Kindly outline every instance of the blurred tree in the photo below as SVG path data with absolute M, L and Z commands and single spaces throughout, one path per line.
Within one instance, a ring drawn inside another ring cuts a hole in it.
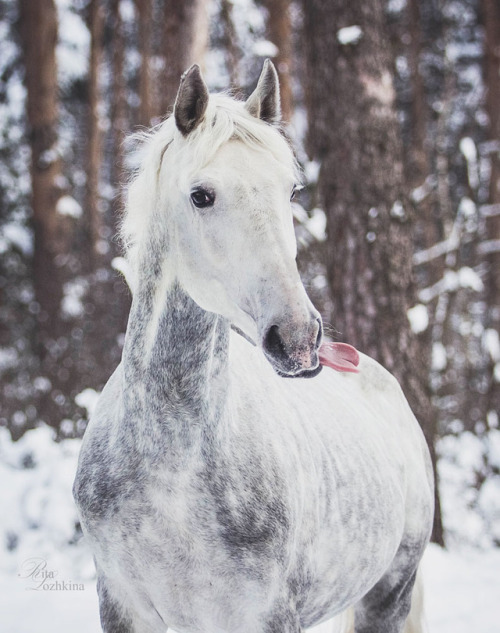
M 223 27 L 222 32 L 221 42 L 223 46 L 226 60 L 226 64 L 231 87 L 237 90 L 240 86 L 240 81 L 239 62 L 241 54 L 238 44 L 238 39 L 233 20 L 233 3 L 229 0 L 221 0 L 220 7 L 220 19 Z
M 59 310 L 63 292 L 62 265 L 71 237 L 69 224 L 66 217 L 57 211 L 58 202 L 62 195 L 62 165 L 57 145 L 58 99 L 57 69 L 55 53 L 58 29 L 57 11 L 53 0 L 41 0 L 35 3 L 28 0 L 19 0 L 21 33 L 25 68 L 25 82 L 27 90 L 27 114 L 31 152 L 31 172 L 33 223 L 35 237 L 33 271 L 36 301 L 38 305 L 39 342 L 44 346 L 59 335 Z
M 151 59 L 152 53 L 153 9 L 152 0 L 135 0 L 138 11 L 139 23 L 139 28 L 138 45 L 141 57 L 141 61 L 139 83 L 139 97 L 140 101 L 139 110 L 139 124 L 145 126 L 149 126 L 154 116 L 158 116 L 159 113 L 155 110 L 153 102 L 154 97 L 153 93 Z
M 332 322 L 344 339 L 379 361 L 398 378 L 423 429 L 435 464 L 436 415 L 431 405 L 428 383 L 429 362 L 411 331 L 407 313 L 415 298 L 412 280 L 412 223 L 406 198 L 401 146 L 392 75 L 393 62 L 385 29 L 383 2 L 353 3 L 346 0 L 303 0 L 304 42 L 307 63 L 306 88 L 309 127 L 308 152 L 321 162 L 319 190 L 328 221 L 327 271 L 333 306 Z M 443 543 L 439 498 L 436 487 L 436 507 L 433 541 Z
M 208 40 L 208 22 L 207 3 L 202 0 L 185 0 L 181 3 L 177 0 L 164 0 L 162 21 L 161 19 L 162 29 L 163 54 L 165 62 L 165 68 L 159 81 L 160 91 L 161 116 L 163 116 L 172 110 L 179 85 L 180 76 L 195 62 L 203 67 Z
M 266 7 L 268 13 L 267 24 L 267 28 L 269 40 L 277 47 L 277 54 L 272 57 L 278 71 L 280 82 L 280 89 L 282 114 L 284 121 L 289 122 L 291 118 L 293 110 L 293 99 L 291 79 L 293 67 L 292 42 L 292 25 L 290 11 L 290 0 L 262 0 L 263 5 Z
M 111 66 L 112 70 L 112 100 L 110 113 L 112 124 L 112 151 L 114 158 L 111 173 L 112 182 L 119 185 L 123 177 L 124 162 L 123 151 L 123 143 L 130 124 L 128 117 L 129 111 L 127 100 L 127 87 L 125 75 L 125 39 L 124 26 L 120 10 L 121 0 L 111 0 L 110 19 L 112 34 Z M 117 207 L 121 208 L 120 190 L 117 196 Z M 139 117 L 141 124 L 146 113 L 141 113 Z M 117 255 L 117 245 L 114 241 L 114 255 Z M 141 97 L 141 107 L 144 102 Z M 118 226 L 114 225 L 115 232 Z
M 488 135 L 491 142 L 490 164 L 489 199 L 486 214 L 486 241 L 480 246 L 487 263 L 487 278 L 486 285 L 488 313 L 485 326 L 500 335 L 500 5 L 498 0 L 482 0 L 483 21 L 485 30 L 484 47 L 484 70 L 486 94 L 486 110 L 488 117 Z M 500 411 L 500 382 L 495 375 L 495 366 L 500 360 L 493 349 L 486 349 L 490 368 L 486 404 L 486 417 L 492 414 L 497 416 Z
M 90 49 L 88 91 L 89 122 L 88 131 L 88 152 L 87 185 L 86 216 L 88 220 L 89 236 L 89 248 L 88 257 L 94 269 L 100 256 L 99 249 L 99 244 L 102 238 L 102 230 L 103 220 L 99 204 L 99 197 L 100 171 L 102 158 L 101 93 L 100 95 L 101 64 L 103 59 L 104 9 L 101 0 L 91 0 L 89 6 L 89 28 L 91 40 Z

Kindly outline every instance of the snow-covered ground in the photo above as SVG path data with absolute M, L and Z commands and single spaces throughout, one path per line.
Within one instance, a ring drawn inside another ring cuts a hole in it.
M 498 633 L 500 617 L 500 550 L 472 551 L 461 553 L 444 551 L 432 544 L 424 556 L 424 574 L 426 613 L 429 633 Z M 100 633 L 97 596 L 94 581 L 85 581 L 83 591 L 28 591 L 28 583 L 14 574 L 4 573 L 0 574 L 0 631 L 6 633 Z M 315 633 L 332 633 L 333 626 L 328 622 L 314 629 Z
M 53 442 L 51 428 L 41 427 L 28 433 L 14 445 L 6 429 L 0 429 L 0 633 L 100 633 L 98 607 L 92 558 L 84 542 L 75 530 L 76 514 L 70 493 L 80 442 L 76 440 L 67 440 L 57 444 Z M 423 565 L 427 619 L 430 633 L 498 633 L 500 618 L 500 548 L 493 548 L 490 536 L 478 532 L 494 527 L 500 502 L 498 482 L 493 483 L 488 494 L 493 514 L 488 515 L 482 501 L 474 505 L 463 491 L 481 456 L 478 441 L 469 435 L 463 440 L 448 441 L 442 448 L 443 505 L 445 510 L 445 522 L 450 525 L 452 540 L 450 551 L 431 545 L 426 552 Z M 317 633 L 333 633 L 332 623 L 324 623 Z M 480 546 L 472 547 L 475 538 Z

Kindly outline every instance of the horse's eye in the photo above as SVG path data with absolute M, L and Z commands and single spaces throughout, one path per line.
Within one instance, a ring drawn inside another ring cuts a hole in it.
M 191 192 L 191 199 L 194 205 L 198 208 L 204 208 L 208 207 L 213 206 L 215 199 L 215 193 L 211 191 L 202 188 L 198 188 Z
M 295 198 L 296 194 L 300 189 L 300 188 L 295 185 L 294 186 L 291 193 L 290 199 L 291 201 Z

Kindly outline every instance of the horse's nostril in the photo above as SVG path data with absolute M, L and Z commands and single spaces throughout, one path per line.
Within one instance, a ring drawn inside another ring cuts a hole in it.
M 277 325 L 272 325 L 269 329 L 265 335 L 263 344 L 266 351 L 272 355 L 276 357 L 286 355 L 284 345 L 279 333 L 279 329 Z
M 319 317 L 315 320 L 318 324 L 318 330 L 316 338 L 315 347 L 316 350 L 319 349 L 321 342 L 323 334 L 322 321 L 320 317 Z

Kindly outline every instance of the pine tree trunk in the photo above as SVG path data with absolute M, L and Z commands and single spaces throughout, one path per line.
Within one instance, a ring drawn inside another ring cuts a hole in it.
M 112 182 L 117 188 L 117 206 L 121 208 L 120 191 L 120 186 L 123 176 L 123 141 L 129 128 L 127 99 L 126 92 L 127 87 L 124 75 L 125 39 L 122 19 L 120 13 L 120 6 L 121 0 L 112 0 L 110 17 L 112 26 L 113 40 L 111 63 L 113 80 L 112 89 L 111 117 L 113 129 L 113 152 L 114 158 L 113 165 Z
M 165 60 L 165 69 L 163 75 L 160 79 L 162 116 L 172 111 L 181 76 L 194 62 L 203 66 L 208 40 L 208 25 L 207 4 L 202 0 L 184 0 L 180 2 L 176 0 L 165 0 L 164 11 L 163 53 Z
M 103 8 L 100 0 L 91 0 L 90 5 L 89 26 L 91 37 L 89 68 L 89 129 L 87 183 L 87 207 L 91 262 L 95 266 L 99 256 L 99 243 L 101 239 L 102 217 L 99 207 L 99 180 L 102 154 L 100 120 L 100 89 L 99 85 L 100 69 L 103 53 L 103 40 L 104 18 Z
M 500 6 L 497 0 L 482 0 L 482 6 L 483 18 L 485 30 L 485 67 L 486 109 L 489 119 L 489 131 L 490 139 L 498 144 L 491 154 L 491 168 L 489 194 L 489 204 L 499 206 L 491 208 L 496 212 L 486 219 L 486 240 L 492 247 L 492 252 L 488 253 L 486 248 L 487 278 L 486 283 L 487 321 L 486 325 L 500 334 L 500 177 Z M 487 412 L 500 412 L 500 384 L 494 377 L 494 359 L 490 358 L 490 366 L 489 387 L 486 395 L 487 399 Z
M 141 57 L 141 62 L 139 84 L 139 96 L 140 100 L 139 111 L 139 124 L 146 127 L 150 126 L 154 116 L 158 116 L 160 113 L 155 111 L 152 81 L 151 58 L 152 52 L 152 37 L 153 13 L 152 0 L 136 0 L 139 16 L 139 46 Z
M 310 154 L 322 162 L 319 183 L 320 195 L 328 220 L 328 279 L 334 308 L 331 322 L 342 338 L 376 359 L 397 377 L 424 431 L 435 464 L 434 442 L 436 430 L 436 416 L 431 404 L 428 383 L 428 360 L 422 352 L 409 326 L 406 310 L 413 305 L 411 215 L 406 200 L 399 129 L 394 102 L 395 96 L 392 79 L 392 61 L 385 29 L 382 0 L 360 3 L 343 0 L 303 0 L 304 29 L 307 70 L 306 87 L 309 126 L 308 147 Z M 437 493 L 433 540 L 443 543 L 439 499 Z M 339 34 L 339 29 L 359 25 L 361 32 L 345 31 Z
M 278 49 L 278 53 L 273 59 L 279 74 L 280 82 L 281 106 L 283 119 L 288 122 L 291 118 L 293 111 L 293 99 L 291 82 L 292 66 L 292 28 L 290 10 L 290 0 L 264 0 L 264 4 L 268 12 L 267 26 L 269 39 Z
M 27 118 L 31 151 L 31 171 L 34 247 L 33 274 L 36 300 L 39 307 L 38 320 L 39 326 L 38 341 L 41 346 L 40 353 L 44 355 L 43 348 L 48 341 L 57 337 L 59 332 L 59 314 L 63 291 L 63 280 L 62 261 L 69 245 L 71 228 L 67 218 L 57 213 L 57 203 L 61 196 L 61 161 L 57 147 L 58 96 L 56 59 L 55 52 L 58 35 L 57 11 L 53 0 L 42 0 L 35 2 L 20 0 L 20 24 L 25 70 L 25 82 L 27 90 Z
M 220 11 L 220 17 L 223 27 L 223 43 L 226 60 L 226 65 L 230 80 L 230 84 L 233 89 L 240 89 L 240 81 L 239 64 L 240 52 L 237 39 L 238 40 L 232 17 L 233 5 L 231 0 L 221 0 Z

